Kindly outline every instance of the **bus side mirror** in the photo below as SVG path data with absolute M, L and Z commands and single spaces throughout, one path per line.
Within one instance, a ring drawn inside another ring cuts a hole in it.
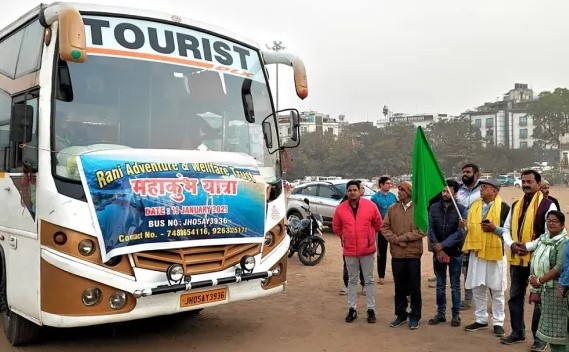
M 283 148 L 294 148 L 298 146 L 300 142 L 300 113 L 295 109 L 285 109 L 277 111 L 278 116 L 277 121 L 281 127 L 288 126 L 285 128 L 278 128 L 278 130 L 280 145 Z M 281 114 L 284 112 L 285 114 Z
M 12 110 L 11 124 L 10 135 L 10 141 L 18 143 L 26 143 L 30 142 L 32 138 L 33 118 L 33 107 L 29 105 L 21 104 L 14 104 Z
M 299 114 L 297 110 L 291 110 L 290 115 L 291 116 L 290 121 L 291 136 L 291 140 L 296 141 L 294 142 L 298 141 L 300 125 L 300 119 Z
M 271 123 L 265 120 L 262 124 L 262 128 L 265 141 L 267 147 L 270 151 L 273 147 L 272 134 L 271 127 Z
M 305 99 L 308 95 L 308 91 L 306 71 L 304 64 L 301 59 L 294 55 L 289 53 L 267 51 L 263 51 L 262 54 L 266 65 L 273 64 L 282 64 L 293 67 L 295 88 L 297 95 L 300 99 Z
M 246 120 L 250 123 L 255 123 L 255 114 L 253 102 L 253 98 L 251 92 L 252 79 L 245 79 L 242 85 L 242 89 L 241 93 L 245 116 Z
M 250 123 L 254 123 L 255 121 L 255 117 L 253 101 L 252 94 L 248 93 L 242 96 L 243 100 L 244 109 L 246 120 Z
M 85 62 L 87 58 L 86 45 L 85 29 L 83 20 L 79 12 L 75 8 L 69 7 L 65 7 L 61 12 L 59 16 L 59 51 L 61 60 L 79 63 Z
M 77 9 L 67 4 L 56 2 L 42 9 L 40 13 L 39 20 L 42 26 L 49 29 L 54 22 L 59 22 L 59 56 L 62 60 L 81 63 L 87 61 L 87 46 L 85 34 L 85 25 L 83 22 L 83 18 Z
M 59 60 L 57 72 L 57 77 L 55 89 L 56 89 L 55 94 L 56 99 L 61 101 L 68 102 L 73 101 L 73 90 L 72 85 L 69 68 L 67 62 L 62 60 Z
M 84 23 L 81 15 L 78 10 L 68 4 L 60 3 L 54 3 L 42 9 L 39 16 L 39 20 L 44 28 L 50 28 L 54 22 L 59 22 L 58 28 L 59 38 L 59 55 L 62 60 L 79 63 L 83 63 L 87 59 L 86 44 L 86 39 Z

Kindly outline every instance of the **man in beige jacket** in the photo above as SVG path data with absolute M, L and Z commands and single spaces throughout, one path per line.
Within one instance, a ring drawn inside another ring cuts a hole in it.
M 414 208 L 411 198 L 412 184 L 407 181 L 402 181 L 398 188 L 398 202 L 389 207 L 380 231 L 390 244 L 390 251 L 392 258 L 392 268 L 395 286 L 395 311 L 396 319 L 390 323 L 390 327 L 399 327 L 409 319 L 409 329 L 418 329 L 421 316 L 422 301 L 421 294 L 421 258 L 423 251 L 423 237 L 427 236 L 414 225 Z M 407 298 L 408 294 L 411 299 L 411 312 L 406 312 L 409 304 Z

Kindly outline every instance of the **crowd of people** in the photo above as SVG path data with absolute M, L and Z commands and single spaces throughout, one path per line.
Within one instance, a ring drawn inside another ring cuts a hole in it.
M 481 180 L 479 166 L 467 163 L 462 169 L 462 184 L 450 178 L 441 193 L 430 201 L 428 209 L 429 226 L 426 234 L 415 225 L 411 181 L 402 181 L 397 188 L 397 197 L 390 191 L 394 183 L 389 176 L 382 176 L 378 182 L 379 190 L 370 200 L 363 198 L 362 186 L 358 180 L 348 181 L 345 200 L 337 206 L 333 219 L 333 232 L 341 238 L 344 260 L 344 283 L 346 288 L 339 292 L 348 296 L 348 311 L 345 321 L 351 324 L 357 317 L 358 280 L 367 301 L 367 323 L 376 323 L 374 265 L 377 258 L 378 284 L 384 285 L 388 247 L 390 252 L 394 287 L 394 319 L 390 324 L 394 329 L 408 323 L 409 329 L 418 329 L 422 318 L 421 269 L 424 241 L 427 236 L 428 250 L 433 253 L 434 277 L 428 280 L 435 282 L 437 311 L 428 321 L 429 326 L 447 322 L 447 302 L 446 297 L 447 275 L 450 279 L 451 297 L 451 327 L 462 326 L 461 313 L 474 307 L 474 321 L 463 328 L 467 333 L 489 328 L 488 305 L 489 295 L 491 302 L 491 321 L 493 332 L 506 346 L 526 340 L 524 313 L 526 305 L 533 305 L 531 328 L 533 339 L 530 351 L 544 351 L 549 343 L 551 351 L 569 351 L 568 337 L 569 248 L 564 215 L 557 200 L 549 195 L 549 183 L 535 170 L 524 170 L 521 175 L 523 195 L 509 206 L 500 196 L 501 184 L 493 180 Z M 506 310 L 505 293 L 508 288 L 508 276 L 510 281 L 508 305 L 511 329 L 507 337 L 504 328 Z M 529 286 L 529 292 L 527 304 L 525 298 Z

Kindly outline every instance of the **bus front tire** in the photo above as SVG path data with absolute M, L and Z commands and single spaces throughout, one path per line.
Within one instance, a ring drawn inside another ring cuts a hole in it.
M 9 343 L 13 346 L 20 346 L 33 343 L 38 338 L 40 330 L 39 326 L 15 313 L 10 311 L 7 301 L 6 278 L 6 273 L 4 264 L 0 252 L 0 274 L 3 274 L 0 278 L 0 312 L 4 333 Z
M 8 310 L 9 311 L 2 312 L 2 321 L 4 333 L 9 343 L 13 346 L 19 346 L 31 344 L 36 341 L 39 335 L 40 327 L 32 322 Z

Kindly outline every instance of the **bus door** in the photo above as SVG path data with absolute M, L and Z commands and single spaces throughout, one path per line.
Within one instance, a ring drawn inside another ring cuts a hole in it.
M 2 112 L 0 124 L 0 203 L 2 207 L 0 214 L 0 236 L 3 250 L 6 257 L 7 283 L 8 300 L 12 310 L 34 317 L 39 316 L 38 297 L 38 291 L 29 286 L 39 283 L 39 249 L 37 225 L 35 206 L 35 188 L 38 163 L 37 141 L 38 91 L 31 91 L 13 97 L 8 101 L 4 95 L 0 99 L 0 111 Z M 21 134 L 27 123 L 32 125 L 26 129 L 31 135 L 27 141 L 15 141 L 16 134 Z M 24 274 L 29 277 L 28 281 L 21 278 Z M 10 297 L 18 297 L 17 301 Z M 21 118 L 15 118 L 19 113 Z M 9 114 L 9 119 L 4 118 Z

